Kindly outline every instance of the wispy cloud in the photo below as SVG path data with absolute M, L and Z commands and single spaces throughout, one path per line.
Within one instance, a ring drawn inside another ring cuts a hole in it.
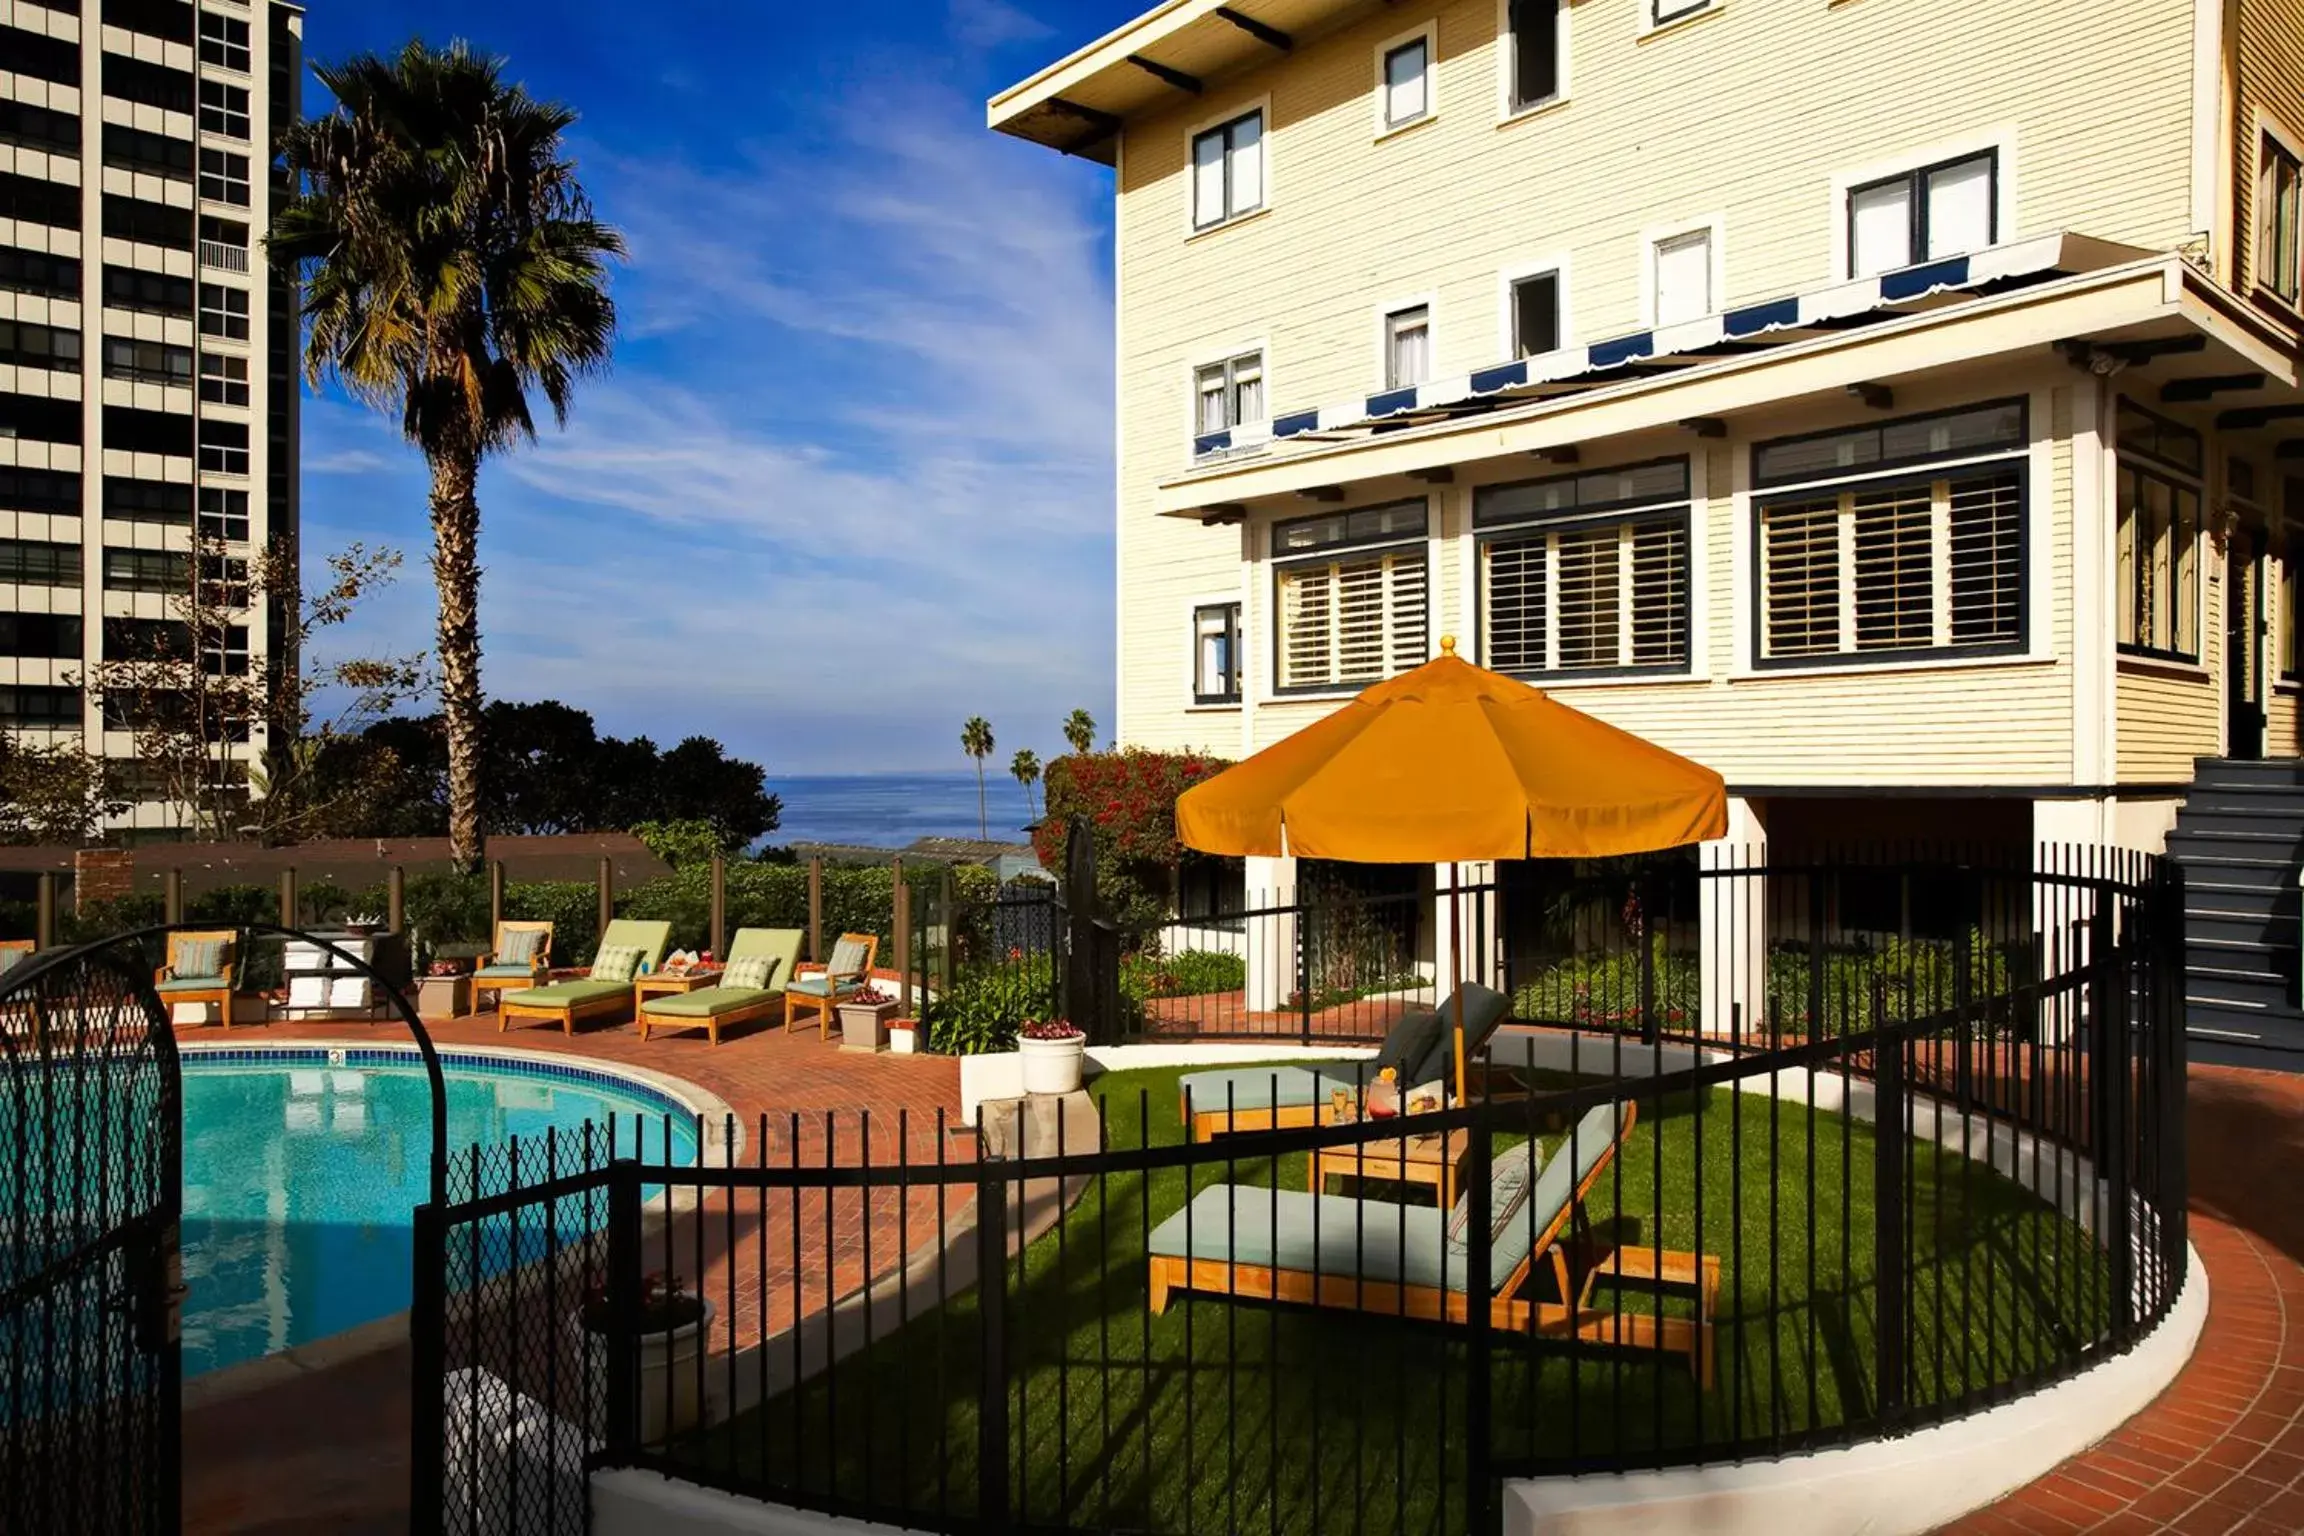
M 302 466 L 305 473 L 323 475 L 355 475 L 372 473 L 386 468 L 389 462 L 382 454 L 364 449 L 353 448 L 303 457 Z
M 963 47 L 990 50 L 1022 42 L 1043 40 L 1051 35 L 1055 29 L 1022 10 L 1001 0 L 951 0 L 948 13 L 950 30 L 956 43 Z

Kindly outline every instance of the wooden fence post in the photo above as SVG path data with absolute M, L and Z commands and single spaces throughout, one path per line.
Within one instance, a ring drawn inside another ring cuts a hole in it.
M 896 878 L 892 890 L 893 912 L 892 916 L 893 936 L 899 978 L 898 991 L 899 1017 L 914 1018 L 913 1006 L 912 931 L 911 905 L 908 885 L 903 881 L 901 859 L 896 863 Z
M 388 932 L 396 936 L 403 934 L 405 930 L 405 872 L 403 866 L 395 865 L 390 867 L 387 874 L 386 891 L 387 901 L 386 922 Z
M 51 871 L 39 873 L 37 880 L 36 932 L 35 941 L 37 949 L 45 950 L 53 947 L 56 942 L 57 892 L 56 875 Z
M 172 867 L 164 874 L 164 921 L 171 925 L 181 924 L 184 920 L 182 869 Z
M 811 962 L 820 962 L 824 957 L 821 935 L 822 931 L 822 861 L 820 856 L 810 858 L 807 881 L 808 911 L 807 933 L 808 939 L 808 957 Z
M 726 920 L 726 868 L 724 855 L 716 853 L 712 859 L 711 870 L 709 940 L 711 951 L 717 961 L 725 961 L 727 943 Z
M 286 928 L 297 928 L 297 885 L 295 869 L 291 864 L 280 871 L 278 891 L 279 925 Z
M 600 940 L 613 920 L 613 871 L 611 858 L 603 854 L 598 860 L 596 878 L 597 916 L 597 929 L 595 941 L 595 951 Z
M 1096 982 L 1097 936 L 1094 924 L 1096 911 L 1094 838 L 1085 815 L 1074 814 L 1067 827 L 1061 896 L 1066 923 L 1063 982 L 1060 1000 L 1062 1015 L 1086 1031 L 1092 1044 L 1111 1043 L 1111 1021 L 1102 1018 Z

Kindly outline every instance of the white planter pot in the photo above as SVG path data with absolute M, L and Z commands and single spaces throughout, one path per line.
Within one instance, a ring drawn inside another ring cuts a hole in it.
M 916 1029 L 908 1027 L 892 1027 L 888 1033 L 889 1044 L 892 1052 L 898 1054 L 910 1054 L 917 1053 L 919 1049 L 919 1035 Z
M 709 1298 L 700 1298 L 704 1310 L 699 1321 L 670 1331 L 640 1335 L 634 1364 L 638 1390 L 637 1431 L 642 1444 L 658 1444 L 701 1423 L 704 1407 L 698 1362 L 716 1312 Z M 605 1408 L 605 1353 L 615 1343 L 609 1335 L 597 1335 L 594 1348 L 595 1371 L 603 1378 L 600 1401 Z M 595 1426 L 595 1434 L 605 1433 L 605 1425 Z
M 1019 1041 L 1024 1089 L 1027 1094 L 1066 1094 L 1081 1088 L 1085 1050 L 1085 1036 L 1061 1040 L 1039 1040 L 1024 1038 Z

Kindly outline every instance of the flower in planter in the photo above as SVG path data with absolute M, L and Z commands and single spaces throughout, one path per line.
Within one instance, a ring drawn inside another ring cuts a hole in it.
M 1020 1038 L 1043 1041 L 1067 1041 L 1085 1038 L 1085 1032 L 1068 1021 L 1059 1019 L 1047 1021 L 1028 1021 L 1019 1030 Z
M 704 1314 L 703 1300 L 686 1289 L 685 1278 L 665 1271 L 652 1271 L 642 1278 L 637 1305 L 635 1333 L 664 1333 L 699 1322 Z M 602 1279 L 589 1286 L 580 1312 L 585 1329 L 594 1333 L 614 1332 L 612 1308 L 606 1280 Z

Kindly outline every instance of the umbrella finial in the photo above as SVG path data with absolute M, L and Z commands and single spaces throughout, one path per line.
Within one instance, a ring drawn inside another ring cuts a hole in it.
M 1453 657 L 1456 651 L 1457 639 L 1453 634 L 1444 634 L 1440 639 L 1440 648 L 1442 656 Z

